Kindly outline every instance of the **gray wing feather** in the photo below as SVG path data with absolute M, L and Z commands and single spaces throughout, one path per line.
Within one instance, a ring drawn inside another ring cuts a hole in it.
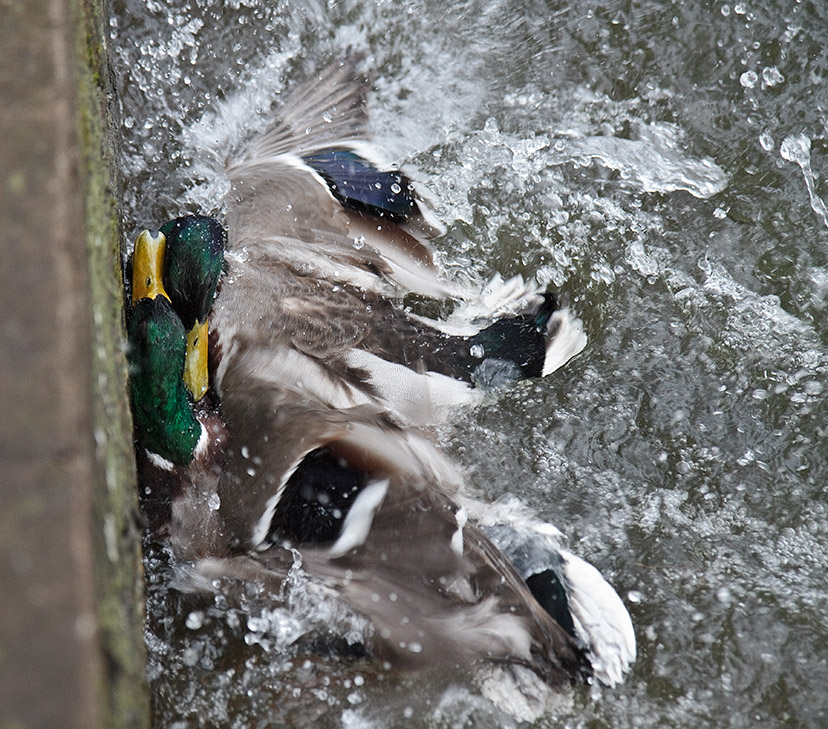
M 253 142 L 239 162 L 271 157 L 289 152 L 302 153 L 344 142 L 364 141 L 368 139 L 368 120 L 366 110 L 366 90 L 364 84 L 358 81 L 355 63 L 351 60 L 334 64 L 295 87 L 280 105 L 284 111 L 276 125 Z
M 352 147 L 368 140 L 364 85 L 355 80 L 354 64 L 334 65 L 290 93 L 282 106 L 287 110 L 274 127 L 254 139 L 243 155 L 229 164 L 227 171 L 231 186 L 227 201 L 231 250 L 269 241 L 264 250 L 269 257 L 293 265 L 312 267 L 315 261 L 321 272 L 316 275 L 388 294 L 389 288 L 440 297 L 464 296 L 468 293 L 439 279 L 428 238 L 439 231 L 439 225 L 421 215 L 401 225 L 342 207 L 330 192 L 324 180 L 302 161 L 302 155 L 328 146 Z

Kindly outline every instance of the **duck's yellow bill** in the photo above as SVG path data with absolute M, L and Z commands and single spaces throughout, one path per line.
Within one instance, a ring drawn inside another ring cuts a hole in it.
M 192 394 L 194 401 L 199 401 L 204 395 L 208 388 L 208 320 L 202 323 L 196 322 L 192 329 L 187 333 L 187 344 L 183 379 L 186 386 Z
M 164 264 L 166 237 L 159 231 L 154 234 L 147 230 L 143 230 L 136 239 L 133 257 L 132 286 L 132 304 L 143 298 L 153 299 L 160 295 L 170 300 L 163 286 Z

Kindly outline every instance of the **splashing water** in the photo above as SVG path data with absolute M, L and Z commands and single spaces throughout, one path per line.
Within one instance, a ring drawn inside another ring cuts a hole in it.
M 643 192 L 670 192 L 684 190 L 699 198 L 708 198 L 722 191 L 727 185 L 727 175 L 709 158 L 697 160 L 684 156 L 678 144 L 679 130 L 673 125 L 663 123 L 652 123 L 648 125 L 635 124 L 635 139 L 623 139 L 615 137 L 590 137 L 565 142 L 562 153 L 575 159 L 593 159 L 620 173 L 622 179 L 631 184 L 637 184 Z
M 821 217 L 824 225 L 828 228 L 828 209 L 822 199 L 817 195 L 814 176 L 811 167 L 810 157 L 811 145 L 811 139 L 803 134 L 794 134 L 784 138 L 780 146 L 780 154 L 783 159 L 798 164 L 802 171 L 809 196 L 812 209 Z
M 828 18 L 825 3 L 673 3 L 661 0 L 593 5 L 542 0 L 403 0 L 393 3 L 179 0 L 162 3 L 118 0 L 110 26 L 122 129 L 120 156 L 125 237 L 187 210 L 220 211 L 224 192 L 223 159 L 277 114 L 280 92 L 337 58 L 357 52 L 370 79 L 369 116 L 384 155 L 431 192 L 448 234 L 436 243 L 440 258 L 458 278 L 523 275 L 552 286 L 583 320 L 591 343 L 581 356 L 553 377 L 508 388 L 439 432 L 444 444 L 484 499 L 516 499 L 567 534 L 572 549 L 596 564 L 627 602 L 638 634 L 639 658 L 626 684 L 613 690 L 584 689 L 534 723 L 540 727 L 818 727 L 828 725 L 828 601 L 825 424 L 828 414 L 828 215 L 820 193 L 823 141 L 790 130 L 827 128 Z M 352 647 L 368 627 L 317 592 L 296 572 L 290 591 L 275 598 L 238 584 L 211 586 L 208 598 L 178 591 L 180 567 L 155 547 L 147 549 L 149 674 L 159 726 L 501 727 L 516 724 L 463 676 L 390 677 Z

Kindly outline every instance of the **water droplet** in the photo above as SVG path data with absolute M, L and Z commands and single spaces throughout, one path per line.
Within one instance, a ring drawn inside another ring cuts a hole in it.
M 196 630 L 202 627 L 204 620 L 204 613 L 200 611 L 193 611 L 187 616 L 185 624 L 188 629 L 192 630 Z
M 354 249 L 360 250 L 364 247 L 365 243 L 365 237 L 361 235 L 354 239 L 352 244 Z
M 641 603 L 643 599 L 643 596 L 641 592 L 636 590 L 632 590 L 627 593 L 627 598 L 630 603 L 635 604 Z
M 805 134 L 793 134 L 785 137 L 780 146 L 780 154 L 784 160 L 795 162 L 799 164 L 810 163 L 810 155 L 811 141 Z
M 731 590 L 727 587 L 723 586 L 718 589 L 716 593 L 716 597 L 718 601 L 724 604 L 730 604 L 733 600 L 733 596 Z
M 216 492 L 210 495 L 208 502 L 208 506 L 211 511 L 217 511 L 220 507 L 221 503 L 219 495 Z
M 483 346 L 479 344 L 475 344 L 470 347 L 470 353 L 472 357 L 479 358 L 483 358 L 485 354 L 485 351 Z
M 760 134 L 759 139 L 760 144 L 765 151 L 771 151 L 774 146 L 774 142 L 773 138 L 769 132 L 765 131 Z
M 762 76 L 765 84 L 770 87 L 777 85 L 784 82 L 785 78 L 781 72 L 774 66 L 763 68 Z
M 401 192 L 401 188 L 399 184 L 395 183 L 392 183 L 390 190 L 395 194 L 399 194 Z
M 807 187 L 812 209 L 821 217 L 824 224 L 828 227 L 828 208 L 822 199 L 817 195 L 814 175 L 811 168 L 810 159 L 811 139 L 803 134 L 792 134 L 785 138 L 780 145 L 780 155 L 786 160 L 794 162 L 800 166 Z
M 749 70 L 741 74 L 740 79 L 740 84 L 745 88 L 751 89 L 755 87 L 755 86 L 758 81 L 758 75 L 754 70 Z
M 741 457 L 737 459 L 737 463 L 742 466 L 745 466 L 755 461 L 756 460 L 756 456 L 755 452 L 751 449 L 747 449 Z

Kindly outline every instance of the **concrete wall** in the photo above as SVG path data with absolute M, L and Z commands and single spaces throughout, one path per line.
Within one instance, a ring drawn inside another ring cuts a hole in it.
M 0 729 L 35 727 L 149 727 L 142 628 L 143 580 L 140 565 L 140 536 L 122 334 L 123 317 L 115 201 L 111 193 L 104 9 L 100 0 L 6 0 L 0 4 L 0 302 L 0 678 Z

